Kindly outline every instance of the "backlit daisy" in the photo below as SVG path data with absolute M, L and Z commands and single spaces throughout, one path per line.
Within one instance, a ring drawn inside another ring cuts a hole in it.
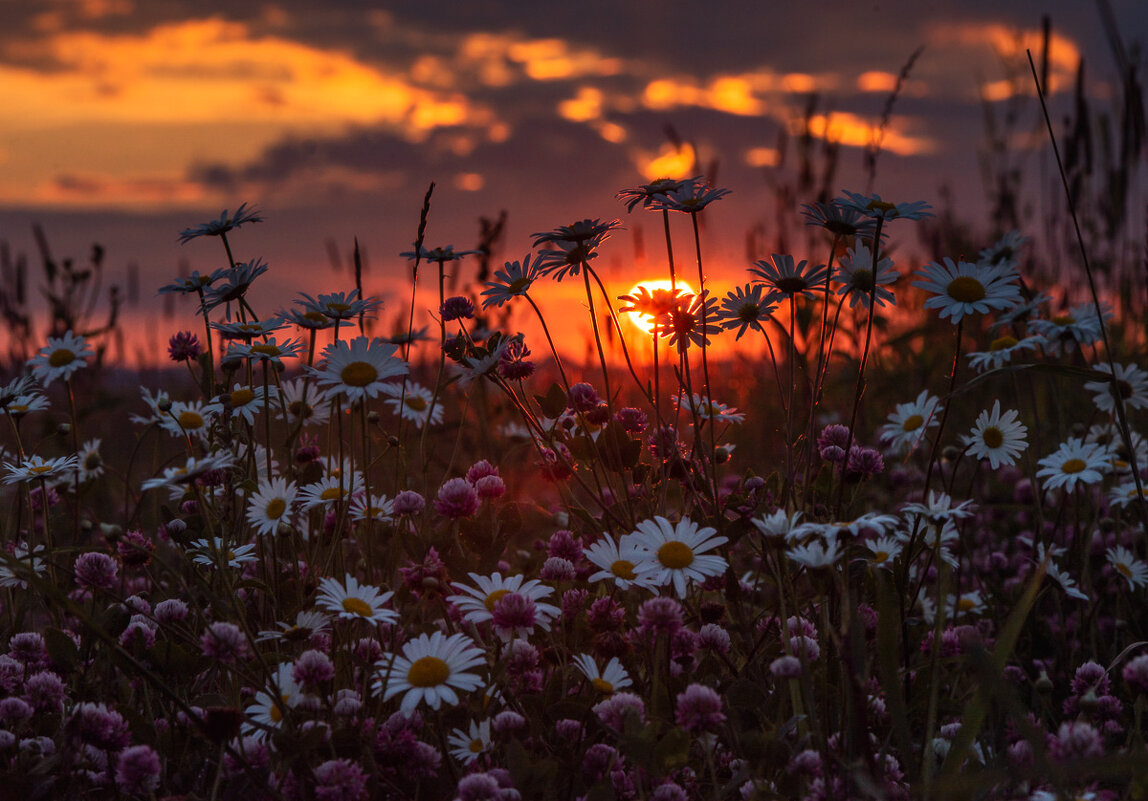
M 69 329 L 62 337 L 49 337 L 47 343 L 29 363 L 35 377 L 45 386 L 58 379 L 67 379 L 78 370 L 86 366 L 85 358 L 94 355 L 94 351 L 83 336 L 75 335 Z
M 691 345 L 701 347 L 710 343 L 709 336 L 718 334 L 722 330 L 717 323 L 716 299 L 709 296 L 708 289 L 700 295 L 689 295 L 683 296 L 680 303 L 667 313 L 657 318 L 657 329 L 660 336 L 669 338 L 671 345 L 676 347 L 678 353 L 685 353 Z
M 1011 362 L 1014 357 L 1019 355 L 1023 352 L 1030 352 L 1035 350 L 1039 337 L 1029 337 L 1019 340 L 1012 336 L 1007 334 L 992 340 L 987 351 L 972 352 L 968 354 L 971 367 L 979 372 L 983 372 L 990 369 L 997 369 Z
M 910 452 L 916 448 L 928 429 L 939 425 L 940 414 L 943 409 L 937 396 L 931 396 L 927 390 L 923 390 L 913 402 L 897 404 L 895 411 L 888 416 L 888 423 L 882 426 L 879 433 L 881 441 L 886 444 L 891 451 L 902 454 Z
M 623 535 L 616 544 L 608 533 L 603 533 L 603 537 L 584 550 L 584 556 L 592 563 L 602 569 L 587 577 L 590 582 L 611 581 L 620 589 L 627 590 L 632 584 L 650 589 L 653 585 L 653 577 L 649 574 L 640 573 L 636 567 L 652 558 L 647 550 L 635 543 L 631 534 Z
M 1010 265 L 991 266 L 960 261 L 955 263 L 946 256 L 941 263 L 933 262 L 927 264 L 917 273 L 922 280 L 914 281 L 913 286 L 919 287 L 932 294 L 924 303 L 925 308 L 939 308 L 941 319 L 948 317 L 954 325 L 967 315 L 987 313 L 991 309 L 1005 310 L 1010 308 L 1021 301 L 1020 289 L 1016 282 L 1017 275 Z
M 1014 465 L 1017 458 L 1027 447 L 1026 435 L 1027 427 L 1018 422 L 1019 412 L 1011 409 L 1001 414 L 999 400 L 995 400 L 991 413 L 986 410 L 981 412 L 969 435 L 963 438 L 968 448 L 968 453 L 976 459 L 989 459 L 991 469 L 995 470 L 1001 465 Z
M 1075 489 L 1078 484 L 1083 485 L 1098 483 L 1109 468 L 1108 449 L 1101 445 L 1083 442 L 1080 438 L 1071 437 L 1056 451 L 1038 462 L 1041 468 L 1037 473 L 1037 479 L 1043 479 L 1043 489 L 1050 490 L 1063 487 L 1070 492 Z
M 701 175 L 680 182 L 678 186 L 671 186 L 651 196 L 649 205 L 650 209 L 677 211 L 696 215 L 712 202 L 723 198 L 731 192 L 727 189 L 714 187 Z
M 725 536 L 715 536 L 716 530 L 711 527 L 701 528 L 687 517 L 674 525 L 661 515 L 638 523 L 636 530 L 631 533 L 634 543 L 648 551 L 651 558 L 635 566 L 638 571 L 651 577 L 654 585 L 660 587 L 672 583 L 679 597 L 685 597 L 688 584 L 692 582 L 704 582 L 707 577 L 723 574 L 729 565 L 723 557 L 705 553 L 727 542 Z
M 285 642 L 308 642 L 314 634 L 328 631 L 330 627 L 330 622 L 327 616 L 317 610 L 305 610 L 298 612 L 293 622 L 276 622 L 277 629 L 259 631 L 255 641 L 281 640 Z
M 530 253 L 521 261 L 507 261 L 502 269 L 496 270 L 492 281 L 486 282 L 486 288 L 483 292 L 482 308 L 500 307 L 512 298 L 526 295 L 532 285 L 541 275 L 537 261 L 532 263 Z
M 627 212 L 631 212 L 640 202 L 644 208 L 648 208 L 659 198 L 665 196 L 668 192 L 680 189 L 684 181 L 679 179 L 659 178 L 648 184 L 640 185 L 634 188 L 623 189 L 616 194 L 616 198 L 626 203 Z
M 346 321 L 363 315 L 372 314 L 382 305 L 381 301 L 373 297 L 359 298 L 359 292 L 357 288 L 349 293 L 343 292 L 328 294 L 319 294 L 316 299 L 305 293 L 300 293 L 301 300 L 293 301 L 298 305 L 302 306 L 304 315 L 318 313 L 333 321 Z
M 323 578 L 320 582 L 316 599 L 317 607 L 335 615 L 338 619 L 351 620 L 364 620 L 375 623 L 395 623 L 398 619 L 398 613 L 383 606 L 393 595 L 391 591 L 383 592 L 373 586 L 360 584 L 354 576 L 346 573 L 344 584 L 331 577 Z
M 890 569 L 893 562 L 903 549 L 903 545 L 895 536 L 883 536 L 864 542 L 864 546 L 869 552 L 869 563 L 874 566 Z
M 490 750 L 492 745 L 490 720 L 485 720 L 480 723 L 471 721 L 467 730 L 453 729 L 448 738 L 448 746 L 453 757 L 464 765 L 469 765 L 476 761 L 480 755 Z
M 281 388 L 283 403 L 287 413 L 287 420 L 292 425 L 322 425 L 328 421 L 330 414 L 330 403 L 324 396 L 323 392 L 307 379 L 300 377 L 282 383 Z
M 1137 409 L 1148 406 L 1148 373 L 1131 363 L 1126 365 L 1115 364 L 1116 390 L 1110 378 L 1085 383 L 1084 388 L 1093 393 L 1096 407 L 1104 412 L 1115 413 L 1115 392 L 1127 407 Z M 1112 376 L 1112 367 L 1107 363 L 1098 363 L 1093 369 L 1108 376 Z
M 233 454 L 221 451 L 197 458 L 189 457 L 183 465 L 164 469 L 162 475 L 141 482 L 141 489 L 146 490 L 164 487 L 174 488 L 178 494 L 172 497 L 176 497 L 182 493 L 182 489 L 207 473 L 230 468 L 233 463 Z
M 274 404 L 278 396 L 278 388 L 274 386 L 248 386 L 236 383 L 231 391 L 225 397 L 221 395 L 215 399 L 222 408 L 225 400 L 229 407 L 232 418 L 240 418 L 250 425 L 254 424 L 256 415 L 266 407 L 268 399 Z
M 315 508 L 329 506 L 348 499 L 355 487 L 350 480 L 341 478 L 337 476 L 328 476 L 322 480 L 302 486 L 298 491 L 297 500 L 301 505 L 304 511 L 309 511 Z
M 183 402 L 179 401 L 172 401 L 168 412 L 162 413 L 158 419 L 159 425 L 175 437 L 189 437 L 205 439 L 208 435 L 212 424 L 220 412 L 220 407 L 216 403 L 206 404 L 200 401 Z
M 261 741 L 266 739 L 273 730 L 280 728 L 287 713 L 302 702 L 305 697 L 300 687 L 293 677 L 293 662 L 285 662 L 278 665 L 268 687 L 257 692 L 253 703 L 244 709 L 247 721 L 243 728 L 244 733 L 253 736 Z
M 215 537 L 210 539 L 198 539 L 191 542 L 189 546 L 189 553 L 192 557 L 193 562 L 201 566 L 213 568 L 223 565 L 229 568 L 236 569 L 242 568 L 244 564 L 258 560 L 255 544 L 234 545 L 224 548 L 223 538 Z
M 477 624 L 492 620 L 498 603 L 506 596 L 513 593 L 527 599 L 533 604 L 535 612 L 533 619 L 535 625 L 548 629 L 550 620 L 559 616 L 561 612 L 559 608 L 542 601 L 553 593 L 553 589 L 536 579 L 526 580 L 522 574 L 503 579 L 500 573 L 496 572 L 488 577 L 473 573 L 467 574 L 477 587 L 454 582 L 451 586 L 460 593 L 448 597 L 447 601 L 458 607 L 468 621 Z
M 793 256 L 786 254 L 772 254 L 772 261 L 759 260 L 748 270 L 761 281 L 770 292 L 793 298 L 800 295 L 813 298 L 824 292 L 827 269 L 826 265 L 815 266 L 804 260 L 796 263 Z
M 204 292 L 203 309 L 209 310 L 221 305 L 237 300 L 245 295 L 255 279 L 268 271 L 269 266 L 258 258 L 253 261 L 235 263 L 234 267 L 226 271 L 221 279 L 217 281 Z
M 77 469 L 78 459 L 76 455 L 72 455 L 65 457 L 45 458 L 38 455 L 33 455 L 20 462 L 4 462 L 6 472 L 4 483 L 11 484 L 23 482 L 35 482 L 46 480 L 51 484 Z
M 244 202 L 232 215 L 225 209 L 217 220 L 213 220 L 184 230 L 180 233 L 179 240 L 182 245 L 192 239 L 203 236 L 220 236 L 244 224 L 251 222 L 261 222 L 262 218 L 259 211 L 255 209 L 248 209 Z
M 1066 311 L 1048 318 L 1035 318 L 1028 321 L 1029 328 L 1043 339 L 1042 346 L 1055 355 L 1060 354 L 1066 344 L 1073 343 L 1081 347 L 1093 344 L 1102 338 L 1102 327 L 1094 305 L 1090 302 L 1073 306 Z M 1105 302 L 1102 306 L 1105 322 L 1113 316 L 1112 307 Z
M 840 259 L 838 272 L 833 279 L 842 285 L 837 294 L 849 298 L 850 308 L 854 308 L 859 302 L 868 309 L 871 296 L 875 296 L 878 307 L 884 307 L 887 303 L 897 305 L 893 293 L 883 287 L 893 284 L 900 276 L 890 258 L 881 258 L 876 273 L 873 268 L 872 254 L 868 247 L 858 244 Z
M 752 283 L 728 293 L 715 313 L 718 322 L 724 330 L 738 329 L 735 339 L 740 339 L 749 328 L 762 333 L 761 324 L 770 318 L 777 305 L 775 295 L 764 296 L 765 286 L 759 283 Z
M 256 535 L 274 535 L 278 529 L 279 525 L 290 518 L 292 505 L 295 501 L 297 490 L 295 483 L 282 477 L 275 477 L 261 481 L 257 492 L 249 498 L 246 513 L 246 519 L 255 529 Z
M 785 553 L 789 559 L 809 569 L 816 569 L 830 567 L 838 561 L 842 554 L 839 544 L 835 537 L 826 541 L 814 540 L 806 544 L 792 548 Z
M 901 203 L 894 203 L 882 200 L 881 196 L 876 194 L 865 195 L 844 190 L 845 198 L 834 199 L 834 203 L 847 208 L 851 208 L 868 217 L 889 220 L 896 219 L 919 220 L 935 216 L 927 210 L 932 207 L 924 201 L 916 201 Z
M 573 657 L 573 662 L 595 691 L 608 695 L 632 685 L 632 681 L 616 656 L 611 658 L 603 669 L 599 670 L 597 664 L 592 656 L 588 654 L 579 654 Z
M 93 480 L 104 474 L 104 462 L 100 453 L 101 439 L 97 438 L 84 443 L 78 455 L 79 477 L 81 482 Z
M 724 423 L 743 423 L 745 419 L 744 413 L 739 413 L 736 409 L 719 402 L 710 400 L 696 393 L 690 396 L 679 395 L 674 397 L 675 404 L 679 404 L 681 409 L 688 414 L 696 414 L 702 422 L 713 421 Z
M 376 397 L 383 391 L 387 379 L 408 374 L 408 368 L 405 362 L 394 356 L 397 347 L 380 339 L 358 337 L 348 342 L 340 340 L 329 345 L 322 351 L 325 364 L 322 369 L 308 368 L 319 384 L 324 387 L 328 396 L 341 396 L 353 403 Z
M 224 361 L 234 358 L 244 358 L 259 362 L 265 365 L 269 363 L 277 367 L 283 365 L 282 358 L 299 358 L 305 346 L 301 339 L 294 338 L 279 342 L 276 337 L 271 336 L 264 339 L 251 342 L 239 343 L 233 343 L 229 348 Z
M 283 318 L 277 316 L 259 320 L 247 320 L 215 322 L 211 323 L 211 328 L 217 331 L 224 340 L 239 340 L 245 342 L 250 342 L 260 337 L 265 337 L 283 328 L 286 324 Z
M 864 216 L 855 208 L 836 200 L 829 203 L 819 202 L 803 205 L 802 213 L 806 220 L 805 225 L 824 228 L 836 237 L 859 237 L 870 241 L 875 231 L 875 221 L 872 217 Z
M 400 709 L 405 713 L 413 711 L 423 701 L 436 710 L 444 703 L 452 705 L 459 703 L 458 691 L 471 692 L 479 688 L 483 682 L 478 675 L 466 671 L 485 662 L 485 656 L 465 634 L 457 633 L 448 637 L 441 632 L 436 631 L 407 641 L 402 647 L 402 654 L 387 654 L 375 664 L 374 692 L 382 693 L 384 702 L 403 693 Z
M 981 251 L 978 256 L 979 261 L 992 265 L 1004 262 L 1009 263 L 1017 263 L 1020 249 L 1028 239 L 1019 232 L 1014 230 L 1006 233 L 992 246 Z
M 441 424 L 445 409 L 441 402 L 432 404 L 435 396 L 431 390 L 415 382 L 408 382 L 404 385 L 396 385 L 387 390 L 385 404 L 391 407 L 392 411 L 403 419 L 413 421 L 417 428 L 422 428 L 429 422 L 433 425 Z
M 1138 558 L 1129 550 L 1120 546 L 1107 548 L 1106 557 L 1108 562 L 1120 577 L 1127 580 L 1130 590 L 1145 586 L 1148 582 L 1148 564 Z
M 353 495 L 349 509 L 352 521 L 361 522 L 368 520 L 374 520 L 385 523 L 392 520 L 394 502 L 385 495 L 372 495 L 368 501 L 365 491 Z

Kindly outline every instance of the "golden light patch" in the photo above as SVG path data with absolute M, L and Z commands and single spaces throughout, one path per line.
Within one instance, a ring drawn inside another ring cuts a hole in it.
M 651 181 L 661 178 L 669 178 L 680 179 L 690 177 L 696 171 L 696 158 L 694 148 L 687 143 L 679 149 L 668 143 L 662 146 L 658 156 L 638 155 L 638 169 L 646 179 Z

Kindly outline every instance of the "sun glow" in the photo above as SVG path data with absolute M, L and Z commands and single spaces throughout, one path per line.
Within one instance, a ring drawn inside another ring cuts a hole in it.
M 680 296 L 693 295 L 694 291 L 688 282 L 678 279 L 674 285 L 670 280 L 657 279 L 638 282 L 628 291 L 628 296 L 639 302 L 628 304 L 643 307 L 648 305 L 653 306 L 664 300 L 668 301 L 672 289 L 676 286 Z M 625 313 L 625 316 L 636 329 L 647 334 L 652 334 L 654 327 L 654 315 L 649 313 L 636 310 Z M 648 300 L 645 305 L 640 300 L 651 298 L 652 302 Z

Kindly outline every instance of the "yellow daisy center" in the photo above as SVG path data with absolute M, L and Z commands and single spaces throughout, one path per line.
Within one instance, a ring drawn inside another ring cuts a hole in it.
M 507 288 L 510 293 L 521 293 L 531 285 L 532 281 L 526 277 L 520 277 L 509 284 Z
M 590 682 L 591 686 L 597 691 L 606 694 L 613 694 L 614 690 L 614 686 L 609 682 L 601 678 L 593 678 Z
M 627 560 L 620 559 L 613 562 L 610 567 L 611 572 L 616 576 L 625 580 L 632 580 L 636 578 L 633 563 Z
M 282 722 L 283 717 L 283 713 L 279 704 L 272 702 L 269 708 L 269 716 L 274 724 L 278 724 Z M 286 695 L 280 697 L 281 702 L 285 705 L 288 699 Z
M 333 302 L 327 304 L 327 309 L 328 313 L 336 315 L 346 313 L 351 308 L 349 304 Z
M 668 541 L 657 550 L 657 558 L 662 565 L 670 569 L 682 569 L 688 567 L 694 560 L 694 551 L 682 541 Z
M 870 291 L 874 285 L 874 277 L 872 270 L 859 269 L 854 271 L 850 278 L 850 282 L 852 286 L 865 291 Z
M 883 212 L 887 215 L 892 212 L 896 212 L 896 204 L 890 202 L 877 200 L 871 200 L 866 206 L 866 210 Z
M 265 356 L 274 357 L 281 355 L 282 351 L 277 346 L 268 344 L 257 344 L 252 346 L 250 350 L 253 354 L 257 354 Z
M 320 500 L 327 501 L 340 499 L 345 495 L 345 491 L 338 487 L 329 487 L 331 488 L 324 489 L 320 495 Z
M 482 753 L 484 749 L 484 744 L 482 740 L 478 738 L 471 740 L 468 746 L 468 750 L 472 753 L 477 754 Z
M 905 419 L 902 426 L 905 431 L 914 431 L 921 427 L 924 422 L 924 418 L 918 414 L 914 414 Z
M 988 448 L 993 449 L 1000 448 L 1004 441 L 1004 435 L 999 428 L 991 425 L 983 430 L 981 436 L 984 443 Z
M 1116 563 L 1114 566 L 1117 571 L 1126 578 L 1132 578 L 1132 570 L 1127 564 L 1123 563 Z
M 308 311 L 302 315 L 302 318 L 312 323 L 321 324 L 325 324 L 327 320 L 326 316 L 320 312 L 316 311 Z
M 180 426 L 185 430 L 202 428 L 204 424 L 204 418 L 199 414 L 192 411 L 185 411 L 180 413 L 177 419 Z
M 230 395 L 230 402 L 233 407 L 243 406 L 251 402 L 255 398 L 255 394 L 251 389 L 245 388 L 233 391 Z
M 48 359 L 48 363 L 50 367 L 57 368 L 63 367 L 73 362 L 76 358 L 76 354 L 70 350 L 62 348 L 56 350 L 51 353 Z
M 305 403 L 302 401 L 293 401 L 288 406 L 289 411 L 293 416 L 301 418 L 309 418 L 313 413 L 313 409 L 310 404 Z
M 888 560 L 889 556 L 889 552 L 881 550 L 874 553 L 872 560 L 873 562 L 878 564 L 883 563 Z
M 974 600 L 962 597 L 958 601 L 956 606 L 958 611 L 967 612 L 975 608 L 976 604 Z
M 484 603 L 485 606 L 488 611 L 493 611 L 495 604 L 504 596 L 511 591 L 503 588 L 492 592 L 485 598 Z
M 50 472 L 53 468 L 53 464 L 46 464 L 42 465 L 37 465 L 29 468 L 30 473 L 37 475 Z
M 959 276 L 951 281 L 946 288 L 947 295 L 957 301 L 963 303 L 972 303 L 982 300 L 986 295 L 985 287 L 979 280 L 970 276 Z
M 1075 318 L 1071 315 L 1060 315 L 1052 317 L 1052 322 L 1060 326 L 1065 326 L 1073 324 L 1076 322 Z
M 421 412 L 427 410 L 428 404 L 426 400 L 420 396 L 414 395 L 410 395 L 405 400 L 406 406 L 415 411 Z
M 1078 458 L 1075 458 L 1064 461 L 1061 468 L 1063 473 L 1070 474 L 1075 474 L 1081 472 L 1086 468 L 1086 464 L 1084 460 Z
M 284 499 L 280 498 L 274 498 L 268 502 L 265 508 L 265 515 L 268 519 L 277 520 L 282 517 L 286 509 L 286 503 Z
M 1018 344 L 1018 340 L 1012 336 L 1006 335 L 993 340 L 990 344 L 989 349 L 992 353 L 993 352 L 1010 348 Z
M 361 617 L 370 617 L 373 613 L 373 608 L 366 602 L 360 598 L 352 597 L 347 597 L 342 602 L 342 606 L 345 611 Z
M 446 682 L 450 675 L 450 669 L 446 662 L 439 658 L 431 656 L 426 656 L 415 661 L 408 670 L 407 679 L 410 684 L 415 687 L 431 687 L 440 685 Z
M 351 362 L 340 371 L 340 378 L 343 383 L 349 386 L 356 387 L 364 387 L 372 383 L 378 379 L 378 371 L 374 366 L 366 362 L 361 361 Z

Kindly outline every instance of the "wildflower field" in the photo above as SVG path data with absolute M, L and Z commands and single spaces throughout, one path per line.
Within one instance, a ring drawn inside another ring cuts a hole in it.
M 1137 305 L 1100 291 L 1082 262 L 1071 290 L 1044 286 L 1029 273 L 1031 237 L 1014 231 L 972 253 L 939 252 L 916 268 L 889 257 L 934 215 L 930 205 L 850 192 L 799 212 L 816 248 L 748 264 L 744 284 L 723 296 L 708 289 L 699 220 L 737 199 L 698 178 L 658 181 L 618 193 L 627 214 L 660 214 L 668 246 L 663 287 L 612 297 L 594 266 L 623 220 L 586 219 L 537 234 L 524 256 L 449 298 L 444 279 L 479 254 L 425 243 L 430 192 L 411 253 L 410 325 L 396 338 L 368 336 L 379 302 L 351 285 L 277 309 L 260 307 L 260 287 L 275 271 L 243 247 L 245 225 L 275 225 L 248 205 L 182 232 L 186 247 L 209 249 L 224 266 L 155 288 L 191 298 L 198 311 L 171 335 L 165 384 L 124 390 L 99 362 L 103 332 L 72 330 L 64 303 L 29 360 L 3 364 L 3 516 L 0 520 L 0 798 L 392 799 L 1104 799 L 1148 797 L 1143 717 L 1148 689 L 1145 540 L 1148 382 Z M 557 280 L 580 285 L 593 329 L 593 359 L 582 365 L 563 358 L 536 300 Z M 769 357 L 736 367 L 713 351 L 724 339 L 764 340 Z M 434 326 L 415 329 L 418 284 L 439 288 Z M 646 357 L 638 358 L 626 316 L 644 316 Z M 528 340 L 513 324 L 528 318 L 541 334 Z

